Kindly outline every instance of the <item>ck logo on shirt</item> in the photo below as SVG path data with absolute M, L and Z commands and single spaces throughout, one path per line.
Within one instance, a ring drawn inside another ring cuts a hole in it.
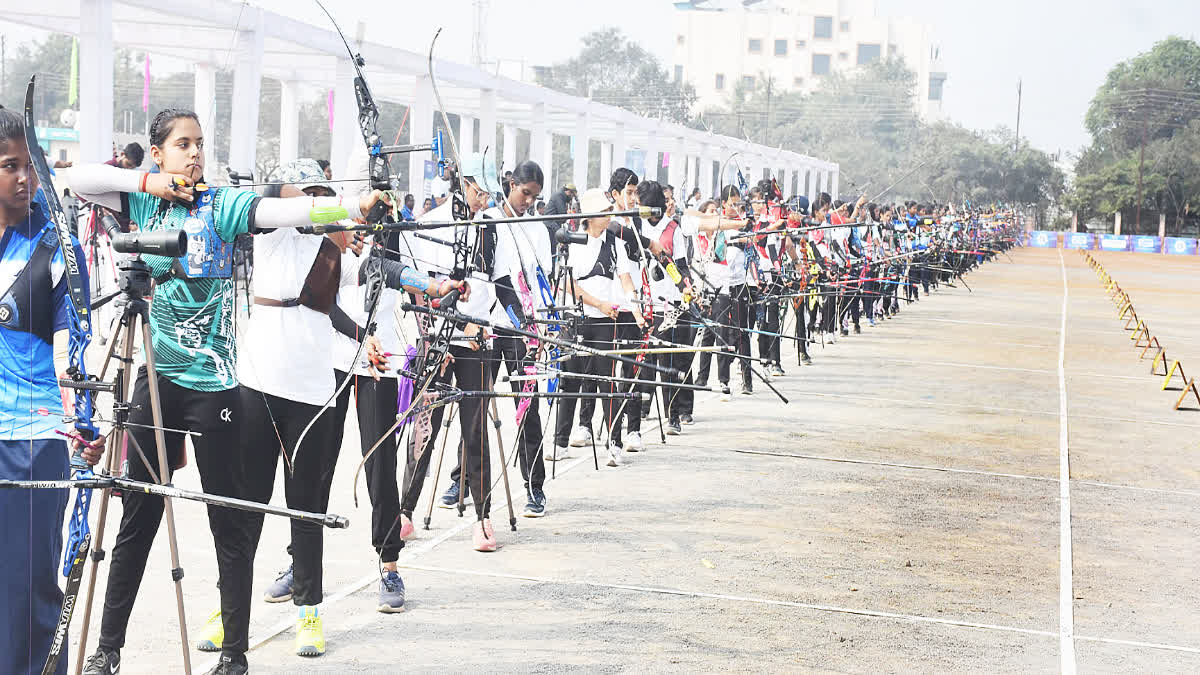
M 220 411 L 219 416 L 220 420 L 224 422 L 231 422 L 231 417 L 232 413 L 230 408 L 225 408 Z

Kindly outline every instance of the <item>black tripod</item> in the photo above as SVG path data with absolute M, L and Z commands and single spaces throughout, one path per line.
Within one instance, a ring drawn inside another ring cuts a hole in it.
M 151 292 L 151 275 L 148 265 L 137 256 L 118 262 L 118 277 L 119 293 L 116 299 L 119 316 L 100 375 L 101 379 L 120 344 L 117 371 L 112 385 L 92 385 L 113 392 L 113 442 L 105 465 L 108 475 L 116 475 L 120 470 L 120 457 L 116 449 L 127 445 L 134 449 L 156 483 L 166 485 L 167 455 L 161 408 L 149 322 L 149 305 L 145 298 Z M 128 399 L 135 336 L 140 331 L 141 345 L 145 360 L 157 459 L 161 473 L 155 472 L 133 435 L 128 433 L 128 420 L 132 407 Z M 103 539 L 111 489 L 104 489 L 101 494 L 100 509 L 95 536 L 95 547 L 91 555 L 92 571 L 84 601 L 84 613 L 76 659 L 76 674 L 80 674 L 84 662 L 94 590 L 99 563 L 104 559 Z M 172 500 L 163 496 L 167 529 L 183 657 L 183 671 L 190 675 L 191 665 L 182 587 L 183 570 L 180 565 Z

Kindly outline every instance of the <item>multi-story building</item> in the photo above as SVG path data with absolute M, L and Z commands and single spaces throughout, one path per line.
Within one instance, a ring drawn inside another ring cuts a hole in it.
M 932 27 L 912 19 L 876 16 L 875 0 L 694 0 L 675 3 L 676 21 L 674 56 L 674 77 L 694 84 L 701 108 L 725 104 L 740 83 L 749 88 L 768 76 L 777 90 L 813 91 L 825 75 L 854 68 L 882 58 L 898 56 L 917 74 L 916 109 L 925 119 L 939 119 L 942 115 L 943 84 L 946 78 Z

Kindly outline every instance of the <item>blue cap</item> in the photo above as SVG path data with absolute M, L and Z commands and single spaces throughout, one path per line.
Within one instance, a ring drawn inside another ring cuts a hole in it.
M 810 203 L 808 198 L 803 195 L 796 195 L 788 202 L 788 206 L 791 211 L 801 213 L 807 215 L 809 212 Z
M 494 162 L 487 161 L 482 153 L 474 152 L 466 156 L 461 167 L 461 176 L 465 178 L 469 177 L 479 187 L 488 192 L 497 192 L 502 190 L 501 185 Z

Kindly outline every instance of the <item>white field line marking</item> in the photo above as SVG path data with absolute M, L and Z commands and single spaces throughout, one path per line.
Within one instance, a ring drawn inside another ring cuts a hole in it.
M 407 560 L 414 560 L 473 525 L 474 518 L 465 518 L 462 522 L 447 530 L 436 537 L 414 548 L 406 547 L 399 553 L 398 567 L 411 567 L 403 562 Z M 373 572 L 353 582 L 324 598 L 322 605 L 327 607 L 335 604 L 364 588 L 374 582 L 379 580 L 380 576 L 378 572 Z M 283 620 L 267 629 L 264 633 L 249 636 L 249 652 L 260 647 L 279 635 L 295 626 L 295 618 Z M 558 474 L 564 474 L 587 460 L 591 456 L 583 456 L 567 465 Z M 219 656 L 197 666 L 201 673 L 214 667 L 219 659 Z
M 856 615 L 918 623 L 924 623 L 1016 633 L 1045 637 L 1055 637 L 1057 633 L 1050 631 L 921 616 L 865 609 L 858 609 L 774 599 L 691 591 L 662 587 L 653 587 L 569 579 L 558 579 L 540 576 L 473 570 L 454 569 L 420 565 L 409 565 L 403 564 L 399 566 L 414 570 L 457 575 L 468 575 L 561 585 L 571 585 L 698 598 L 712 599 Z
M 792 458 L 808 460 L 867 465 L 928 471 L 969 474 L 1001 478 L 1007 478 L 1051 482 L 1057 482 L 1059 478 L 972 469 L 912 464 L 874 460 L 835 457 L 818 455 L 752 450 L 733 450 L 737 453 Z M 1118 490 L 1125 490 L 1196 497 L 1200 497 L 1200 492 L 1194 491 L 1135 486 L 1077 479 L 1072 479 L 1071 483 Z M 702 446 L 689 445 L 688 448 L 719 451 L 727 449 Z
M 1073 559 L 1072 550 L 1067 398 L 1065 371 L 1065 345 L 1069 294 L 1065 264 L 1060 248 L 1059 253 L 1063 289 L 1057 369 L 1059 393 L 1059 463 L 1060 509 L 1059 618 L 1060 672 L 1066 675 L 1074 675 L 1076 668 L 1073 617 Z
M 1105 638 L 1075 635 L 1076 640 L 1095 642 L 1110 644 L 1176 651 L 1190 653 L 1200 654 L 1200 648 L 1166 644 L 1110 638 Z
M 960 409 L 974 409 L 998 412 L 1007 412 L 1022 415 L 1058 416 L 1060 411 L 1033 410 L 971 404 L 961 404 L 933 401 L 911 398 L 896 398 L 832 393 L 815 391 L 803 391 L 787 389 L 785 393 L 801 396 L 807 396 L 854 400 L 916 404 L 934 407 L 944 407 Z M 1070 416 L 1079 419 L 1092 419 L 1110 422 L 1122 422 L 1193 428 L 1200 428 L 1200 424 L 1194 424 L 1149 420 L 1141 420 L 1108 416 L 1076 414 Z M 705 400 L 713 400 L 717 397 L 713 396 Z

